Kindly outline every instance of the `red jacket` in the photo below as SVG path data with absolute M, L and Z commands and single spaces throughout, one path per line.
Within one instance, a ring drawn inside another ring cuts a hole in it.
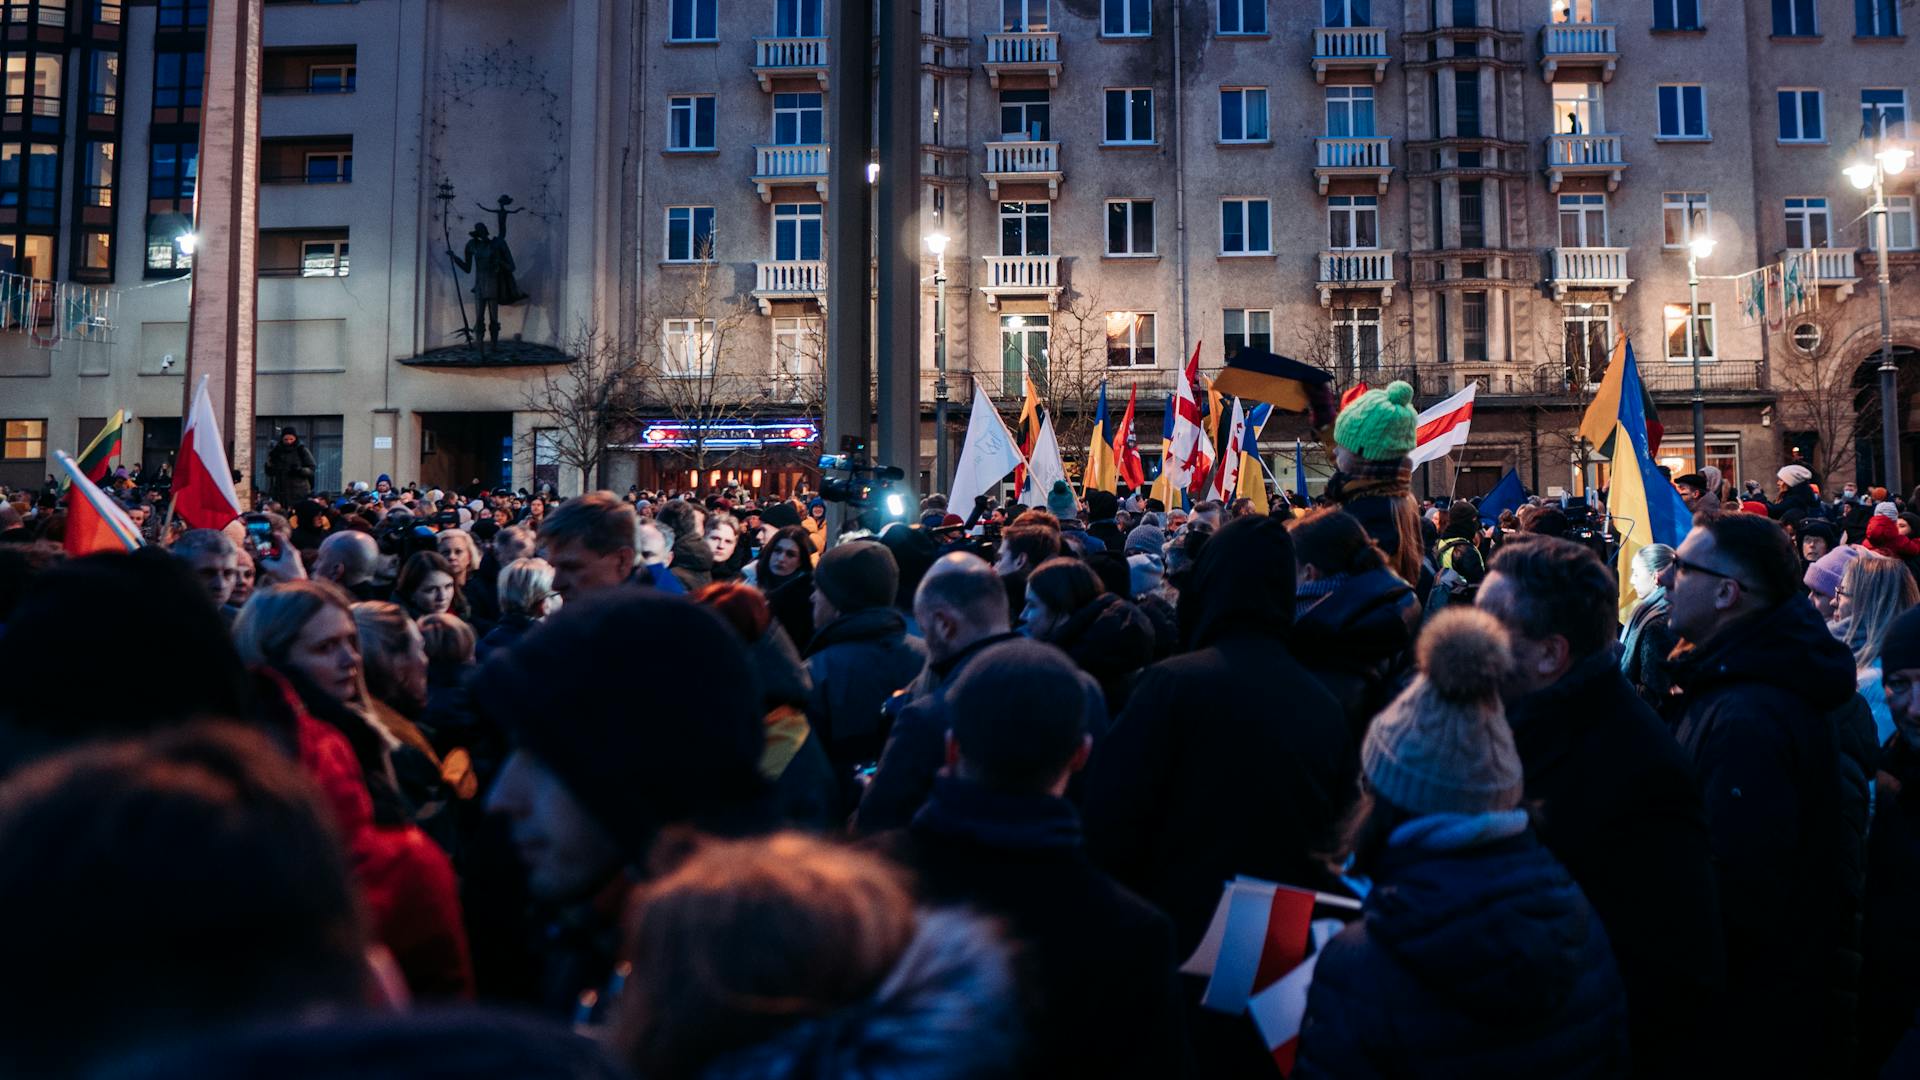
M 1895 519 L 1876 514 L 1869 518 L 1866 530 L 1866 546 L 1878 554 L 1904 559 L 1920 556 L 1920 541 L 1900 535 Z

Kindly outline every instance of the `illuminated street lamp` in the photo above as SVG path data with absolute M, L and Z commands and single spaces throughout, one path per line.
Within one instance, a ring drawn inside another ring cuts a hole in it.
M 1879 367 L 1884 465 L 1882 481 L 1890 492 L 1901 490 L 1899 450 L 1898 370 L 1893 358 L 1890 311 L 1889 230 L 1889 208 L 1885 193 L 1885 177 L 1901 175 L 1911 159 L 1911 152 L 1887 140 L 1883 113 L 1879 130 L 1872 130 L 1871 125 L 1862 133 L 1871 156 L 1857 159 L 1842 172 L 1857 190 L 1871 189 L 1873 202 L 1867 211 L 1875 219 L 1872 234 L 1876 262 L 1881 328 L 1880 363 Z

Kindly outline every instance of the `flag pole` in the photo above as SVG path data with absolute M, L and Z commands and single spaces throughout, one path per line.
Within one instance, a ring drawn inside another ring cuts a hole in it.
M 1449 453 L 1447 457 L 1452 465 L 1452 473 L 1448 495 L 1450 503 L 1454 498 L 1457 490 L 1457 483 L 1460 470 L 1460 464 L 1458 455 Z

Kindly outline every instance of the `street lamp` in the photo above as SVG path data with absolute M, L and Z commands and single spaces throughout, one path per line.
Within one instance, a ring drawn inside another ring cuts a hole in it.
M 947 280 L 944 261 L 944 254 L 950 239 L 945 233 L 937 232 L 926 236 L 925 242 L 937 261 L 934 279 L 936 289 L 935 360 L 936 369 L 935 392 L 935 464 L 934 487 L 943 493 L 948 488 L 948 420 L 949 386 L 947 379 L 947 356 L 945 291 Z
M 1693 471 L 1697 472 L 1705 466 L 1706 449 L 1703 388 L 1697 334 L 1697 325 L 1699 285 L 1698 261 L 1712 254 L 1716 243 L 1710 235 L 1699 230 L 1702 217 L 1696 212 L 1691 223 L 1688 253 L 1689 306 L 1686 325 L 1687 352 L 1692 377 Z
M 1871 189 L 1873 202 L 1868 211 L 1875 219 L 1872 235 L 1876 259 L 1881 331 L 1880 363 L 1879 368 L 1883 437 L 1884 482 L 1890 492 L 1901 490 L 1898 421 L 1898 370 L 1893 357 L 1890 311 L 1889 228 L 1889 208 L 1885 194 L 1885 177 L 1903 174 L 1911 157 L 1911 152 L 1886 140 L 1884 113 L 1879 131 L 1863 130 L 1863 137 L 1871 139 L 1872 155 L 1846 167 L 1843 172 L 1856 189 Z

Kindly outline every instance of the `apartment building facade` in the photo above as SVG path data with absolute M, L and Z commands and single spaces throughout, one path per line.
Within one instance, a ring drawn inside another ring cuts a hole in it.
M 1456 463 L 1426 470 L 1431 490 L 1486 491 L 1509 466 L 1541 491 L 1575 486 L 1577 417 L 1625 332 L 1666 427 L 1664 462 L 1691 472 L 1688 240 L 1710 234 L 1692 340 L 1702 361 L 1708 459 L 1732 476 L 1766 479 L 1794 447 L 1846 474 L 1878 471 L 1872 386 L 1880 322 L 1862 196 L 1841 176 L 1865 125 L 1903 139 L 1917 58 L 1897 0 L 1316 0 L 922 0 L 922 232 L 950 238 L 924 265 L 921 473 L 933 462 L 933 355 L 948 359 L 955 443 L 976 383 L 1012 410 L 1031 376 L 1072 431 L 1103 384 L 1113 412 L 1135 393 L 1148 464 L 1176 370 L 1197 347 L 1204 372 L 1251 345 L 1324 365 L 1341 385 L 1407 377 L 1425 404 L 1477 382 L 1476 438 Z M 518 201 L 509 236 L 529 300 L 505 309 L 504 338 L 553 350 L 605 333 L 644 352 L 657 393 L 643 422 L 614 436 L 603 479 L 613 486 L 721 479 L 785 488 L 817 435 L 825 334 L 833 41 L 828 0 L 649 1 L 268 3 L 261 213 L 260 427 L 301 429 L 322 453 L 323 481 L 367 477 L 576 482 L 539 445 L 537 348 L 479 365 L 441 363 L 472 312 L 446 258 L 503 191 Z M 12 225 L 16 273 L 115 289 L 114 340 L 45 346 L 0 331 L 8 479 L 44 473 L 49 446 L 75 446 L 117 406 L 140 417 L 127 457 L 164 453 L 177 436 L 185 320 L 181 215 L 191 207 L 196 0 L 8 0 L 8 107 L 0 156 L 0 226 Z M 1799 249 L 1818 249 L 1818 311 L 1748 326 L 1732 278 Z M 1920 340 L 1911 172 L 1890 178 L 1894 333 L 1903 364 Z M 725 419 L 719 453 L 689 477 L 684 442 L 689 415 Z M 1293 488 L 1291 445 L 1304 426 L 1281 416 L 1264 433 L 1276 479 Z M 114 109 L 99 111 L 102 72 L 112 73 Z

